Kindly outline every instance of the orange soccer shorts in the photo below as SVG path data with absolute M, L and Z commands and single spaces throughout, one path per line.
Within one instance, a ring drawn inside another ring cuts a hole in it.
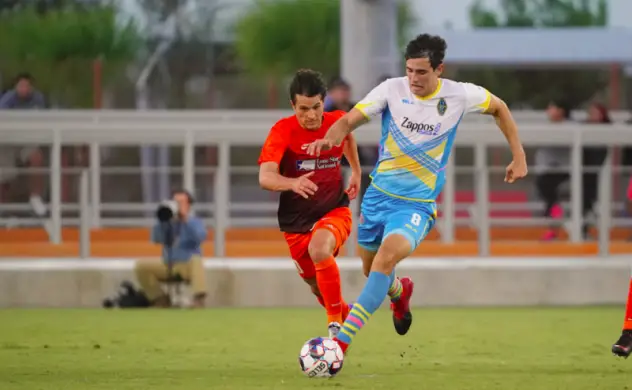
M 313 232 L 319 229 L 326 229 L 333 233 L 336 240 L 336 245 L 334 251 L 333 256 L 337 256 L 340 249 L 349 236 L 352 224 L 351 210 L 347 207 L 339 207 L 329 212 L 318 221 L 314 225 L 311 231 L 306 233 L 284 233 L 285 238 L 290 250 L 291 256 L 297 268 L 299 274 L 302 278 L 307 279 L 315 278 L 316 272 L 314 264 L 309 254 L 308 249 L 312 236 Z

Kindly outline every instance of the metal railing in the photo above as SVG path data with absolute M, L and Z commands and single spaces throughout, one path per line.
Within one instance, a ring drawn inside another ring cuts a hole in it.
M 204 204 L 213 210 L 213 217 L 209 221 L 215 229 L 215 256 L 225 255 L 225 232 L 228 227 L 239 225 L 238 221 L 230 216 L 230 210 L 268 210 L 272 205 L 240 203 L 230 204 L 230 170 L 248 171 L 250 167 L 230 167 L 231 146 L 261 146 L 271 125 L 281 116 L 289 112 L 242 111 L 84 111 L 0 112 L 0 144 L 26 145 L 51 145 L 50 161 L 51 197 L 50 203 L 51 239 L 53 243 L 61 243 L 62 209 L 78 209 L 83 230 L 100 221 L 102 211 L 108 208 L 145 208 L 151 205 L 127 205 L 101 204 L 101 173 L 100 146 L 170 145 L 183 147 L 182 175 L 184 187 L 193 191 L 195 183 L 194 148 L 201 145 L 216 145 L 218 149 L 218 164 L 214 171 L 214 203 Z M 455 167 L 453 157 L 446 170 L 446 183 L 443 194 L 442 217 L 438 225 L 442 242 L 454 243 L 456 223 L 473 223 L 478 232 L 480 255 L 490 255 L 490 228 L 494 222 L 489 215 L 489 174 L 497 170 L 487 165 L 488 148 L 506 145 L 506 141 L 489 117 L 470 115 L 461 125 L 454 145 L 474 147 L 475 163 L 473 168 Z M 564 124 L 553 127 L 548 123 L 532 120 L 536 115 L 516 112 L 525 146 L 566 146 L 571 148 L 570 187 L 570 218 L 566 226 L 572 242 L 582 242 L 582 147 L 587 146 L 605 146 L 609 148 L 632 145 L 632 126 L 623 124 L 603 125 Z M 61 204 L 61 145 L 90 145 L 89 170 L 81 170 L 81 193 L 79 206 Z M 620 222 L 612 219 L 612 175 L 620 170 L 611 165 L 611 152 L 601 170 L 599 186 L 598 226 L 600 254 L 608 254 L 610 228 Z M 457 172 L 474 172 L 476 200 L 474 216 L 467 221 L 457 219 L 455 176 Z M 376 146 L 380 137 L 379 124 L 375 121 L 355 132 L 359 145 Z M 503 217 L 503 223 L 526 224 L 522 218 L 512 221 Z M 264 224 L 275 224 L 274 218 L 261 218 Z M 519 122 L 521 116 L 526 119 L 524 123 Z M 357 202 L 351 206 L 358 209 Z

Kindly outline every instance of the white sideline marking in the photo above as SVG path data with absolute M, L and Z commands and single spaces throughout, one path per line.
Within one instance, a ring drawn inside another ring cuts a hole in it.
M 632 269 L 632 256 L 610 256 L 605 258 L 594 257 L 562 258 L 558 257 L 528 258 L 503 257 L 483 258 L 410 258 L 398 265 L 397 270 L 427 270 L 492 269 L 527 269 L 531 270 L 560 269 Z M 105 271 L 128 271 L 133 269 L 135 258 L 91 258 L 87 259 L 71 258 L 41 258 L 39 259 L 12 259 L 0 260 L 0 271 L 63 271 L 82 270 Z M 205 258 L 205 269 L 249 270 L 254 271 L 284 270 L 295 271 L 295 264 L 288 258 Z M 338 263 L 340 268 L 346 270 L 361 270 L 361 261 L 357 258 L 339 258 Z

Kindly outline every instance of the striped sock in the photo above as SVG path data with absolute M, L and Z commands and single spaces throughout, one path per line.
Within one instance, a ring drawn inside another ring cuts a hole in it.
M 345 304 L 344 306 L 343 304 L 342 313 L 343 318 L 342 321 L 344 322 L 348 316 L 351 310 L 352 310 L 353 304 Z
M 398 301 L 403 291 L 403 287 L 399 279 L 395 276 L 395 272 L 393 270 L 393 272 L 390 276 L 390 283 L 391 283 L 388 291 L 388 295 L 390 298 L 392 303 Z
M 353 338 L 368 321 L 373 313 L 378 309 L 386 296 L 390 282 L 389 276 L 378 272 L 371 272 L 365 286 L 356 303 L 355 303 L 343 325 L 341 331 L 338 336 L 338 340 L 348 346 Z

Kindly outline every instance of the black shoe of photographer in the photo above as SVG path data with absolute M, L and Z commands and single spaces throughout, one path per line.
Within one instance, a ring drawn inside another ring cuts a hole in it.
M 163 295 L 153 301 L 151 306 L 155 308 L 168 308 L 172 306 L 171 304 L 171 300 L 168 295 Z
M 204 294 L 198 294 L 193 297 L 193 302 L 192 300 L 191 308 L 199 309 L 200 308 L 204 308 L 205 306 L 205 301 L 206 295 Z
M 111 299 L 108 298 L 103 300 L 103 307 L 108 309 L 116 307 L 115 306 L 115 302 Z

